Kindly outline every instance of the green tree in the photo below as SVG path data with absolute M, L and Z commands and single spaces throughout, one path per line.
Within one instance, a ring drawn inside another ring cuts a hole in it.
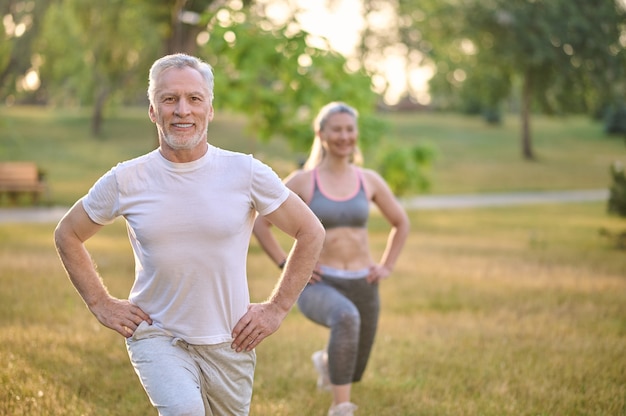
M 379 137 L 384 127 L 371 116 L 375 108 L 376 96 L 371 90 L 371 79 L 363 72 L 347 73 L 345 58 L 328 50 L 316 49 L 307 45 L 308 33 L 295 26 L 293 17 L 283 25 L 275 25 L 264 14 L 262 6 L 255 7 L 252 2 L 178 1 L 174 2 L 141 0 L 126 1 L 113 0 L 104 5 L 96 0 L 60 0 L 53 3 L 47 13 L 43 32 L 37 47 L 45 60 L 40 73 L 51 103 L 93 105 L 92 132 L 97 135 L 100 130 L 107 101 L 122 102 L 145 93 L 145 75 L 153 59 L 162 53 L 185 52 L 202 54 L 223 77 L 216 85 L 216 93 L 221 99 L 221 107 L 249 115 L 251 128 L 265 141 L 275 134 L 286 136 L 295 148 L 303 148 L 300 142 L 310 138 L 308 124 L 311 117 L 310 111 L 333 99 L 341 99 L 355 103 L 363 115 L 362 123 L 368 127 L 364 137 L 365 144 L 373 137 Z
M 313 47 L 308 42 L 309 34 L 300 27 L 294 14 L 280 25 L 272 24 L 261 7 L 242 8 L 229 5 L 202 16 L 208 20 L 207 31 L 198 35 L 207 41 L 198 51 L 215 67 L 217 80 L 215 88 L 216 100 L 220 107 L 247 114 L 250 128 L 262 141 L 278 136 L 284 137 L 294 150 L 303 151 L 310 147 L 313 136 L 311 121 L 318 109 L 330 101 L 345 101 L 359 109 L 360 144 L 365 151 L 376 149 L 376 158 L 372 163 L 378 162 L 383 174 L 398 195 L 406 194 L 428 188 L 427 168 L 435 155 L 431 149 L 417 145 L 412 149 L 398 149 L 385 142 L 388 127 L 375 113 L 380 96 L 373 91 L 371 75 L 363 69 L 348 69 L 346 58 L 330 49 Z
M 618 134 L 624 133 L 626 82 L 626 2 L 619 0 L 397 0 L 395 22 L 388 26 L 397 28 L 395 39 L 388 31 L 382 36 L 366 29 L 361 54 L 371 53 L 370 44 L 380 50 L 396 43 L 406 46 L 407 66 L 427 62 L 437 70 L 430 84 L 435 106 L 495 115 L 506 101 L 519 107 L 522 123 L 521 145 L 523 158 L 535 159 L 531 138 L 530 124 L 531 112 L 539 110 L 552 115 L 573 112 L 595 115 L 607 114 L 606 131 Z M 623 188 L 623 170 L 612 170 L 615 183 L 613 194 L 618 195 L 617 189 Z M 386 2 L 377 0 L 363 0 L 371 10 Z
M 346 70 L 346 58 L 329 50 L 309 46 L 307 42 L 308 33 L 295 25 L 293 20 L 278 26 L 270 25 L 261 10 L 225 6 L 208 15 L 208 25 L 205 34 L 206 42 L 199 51 L 216 69 L 216 96 L 220 106 L 247 115 L 249 120 L 249 126 L 260 139 L 267 140 L 274 136 L 283 136 L 295 150 L 303 150 L 309 147 L 312 138 L 311 121 L 316 111 L 327 102 L 335 100 L 347 101 L 356 106 L 360 112 L 362 142 L 366 147 L 377 141 L 384 132 L 385 126 L 374 114 L 378 97 L 372 90 L 370 76 L 362 71 L 353 72 Z
M 530 119 L 532 111 L 536 109 L 549 113 L 578 112 L 590 112 L 625 95 L 626 43 L 623 39 L 626 25 L 626 11 L 620 1 L 556 0 L 436 0 L 427 1 L 405 0 L 399 2 L 398 12 L 406 24 L 399 26 L 403 42 L 428 56 L 438 70 L 431 83 L 433 92 L 443 98 L 438 104 L 458 105 L 462 102 L 473 102 L 486 109 L 498 108 L 504 100 L 516 94 L 520 97 L 521 133 L 522 156 L 529 160 L 535 158 L 531 137 Z
M 151 23 L 150 27 L 158 36 L 162 43 L 162 54 L 169 54 L 182 52 L 194 55 L 197 48 L 196 36 L 204 29 L 205 22 L 201 18 L 202 14 L 220 7 L 222 0 L 133 0 L 128 6 L 133 7 L 140 7 L 147 18 Z M 241 1 L 242 7 L 249 7 L 252 0 Z
M 0 101 L 11 103 L 38 102 L 42 99 L 34 87 L 30 87 L 23 82 L 26 75 L 30 73 L 37 74 L 41 63 L 39 56 L 33 46 L 34 41 L 39 35 L 42 21 L 47 11 L 50 0 L 2 0 L 0 4 Z
M 7 29 L 6 29 L 2 19 L 0 22 L 0 40 L 1 38 L 0 47 L 0 74 L 3 74 L 2 77 L 6 77 L 7 75 L 6 68 L 8 68 L 13 48 L 13 43 L 8 40 L 10 40 L 10 36 Z M 0 12 L 0 16 L 5 15 Z M 0 83 L 1 85 L 5 83 Z
M 96 136 L 100 134 L 107 102 L 122 102 L 141 93 L 145 95 L 145 73 L 161 45 L 159 37 L 138 29 L 150 27 L 151 21 L 147 20 L 143 3 L 112 0 L 104 4 L 96 0 L 65 0 L 54 2 L 47 12 L 42 33 L 37 45 L 44 62 L 40 71 L 50 103 L 92 106 L 92 133 Z

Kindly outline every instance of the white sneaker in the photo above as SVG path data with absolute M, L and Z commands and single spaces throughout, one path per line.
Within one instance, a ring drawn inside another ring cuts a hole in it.
M 328 416 L 354 416 L 354 412 L 357 408 L 357 406 L 350 402 L 344 402 L 337 405 L 331 406 L 328 413 Z
M 331 391 L 331 385 L 326 355 L 326 351 L 322 350 L 314 353 L 311 358 L 313 362 L 315 368 L 318 374 L 317 385 L 318 390 Z

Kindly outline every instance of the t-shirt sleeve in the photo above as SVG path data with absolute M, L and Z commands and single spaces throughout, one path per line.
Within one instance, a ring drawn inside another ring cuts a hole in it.
M 285 186 L 276 173 L 268 166 L 258 160 L 253 158 L 252 167 L 252 198 L 256 209 L 260 215 L 266 215 L 276 210 L 288 197 L 290 193 L 289 189 Z
M 119 194 L 115 172 L 116 168 L 112 168 L 97 181 L 83 198 L 82 203 L 84 208 L 91 220 L 101 225 L 106 225 L 112 223 L 119 215 Z

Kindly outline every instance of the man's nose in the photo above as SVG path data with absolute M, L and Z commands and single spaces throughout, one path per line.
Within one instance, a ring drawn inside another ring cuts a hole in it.
M 190 106 L 186 99 L 183 99 L 179 100 L 176 108 L 176 112 L 177 114 L 182 116 L 187 115 L 190 111 Z

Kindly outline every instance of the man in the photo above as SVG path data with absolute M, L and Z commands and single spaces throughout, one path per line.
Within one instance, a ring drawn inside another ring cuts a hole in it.
M 286 188 L 270 168 L 250 156 L 215 148 L 207 142 L 207 129 L 214 116 L 212 67 L 196 58 L 181 53 L 157 59 L 150 71 L 148 94 L 150 102 L 149 117 L 157 126 L 160 148 L 132 160 L 120 163 L 100 178 L 83 198 L 75 204 L 58 224 L 54 236 L 58 253 L 70 279 L 90 310 L 103 325 L 116 331 L 125 338 L 130 359 L 152 403 L 162 415 L 247 415 L 250 407 L 255 361 L 254 347 L 277 330 L 311 275 L 324 240 L 324 229 L 302 200 Z M 250 305 L 246 273 L 246 256 L 253 224 L 257 211 L 295 239 L 278 283 L 267 301 Z M 114 298 L 107 291 L 84 245 L 85 241 L 120 215 L 125 218 L 136 263 L 136 276 L 128 300 Z

